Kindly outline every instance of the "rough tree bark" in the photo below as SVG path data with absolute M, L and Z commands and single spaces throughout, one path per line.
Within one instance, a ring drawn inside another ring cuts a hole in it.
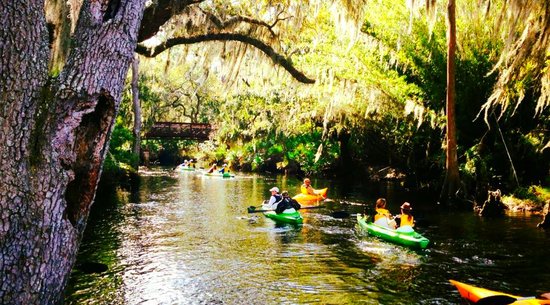
M 71 270 L 94 196 L 110 134 L 118 107 L 125 78 L 137 41 L 137 34 L 144 7 L 144 0 L 84 1 L 73 39 L 73 47 L 58 79 L 48 83 L 49 48 L 43 1 L 35 0 L 24 1 L 5 0 L 0 2 L 0 82 L 0 217 L 0 304 L 54 304 L 61 301 L 64 288 Z
M 456 197 L 456 193 L 459 188 L 460 182 L 457 153 L 456 127 L 455 116 L 455 64 L 456 42 L 456 18 L 455 13 L 456 9 L 455 0 L 449 0 L 447 16 L 448 22 L 447 41 L 448 39 L 447 78 L 446 111 L 446 174 L 440 198 L 446 202 Z

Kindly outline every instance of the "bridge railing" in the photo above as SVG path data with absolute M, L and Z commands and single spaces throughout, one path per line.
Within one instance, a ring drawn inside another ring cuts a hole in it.
M 144 139 L 152 139 L 156 138 L 169 139 L 178 139 L 201 140 L 205 140 L 209 139 L 210 134 L 212 130 L 212 126 L 210 124 L 200 123 L 190 123 L 168 122 L 156 122 L 144 135 Z

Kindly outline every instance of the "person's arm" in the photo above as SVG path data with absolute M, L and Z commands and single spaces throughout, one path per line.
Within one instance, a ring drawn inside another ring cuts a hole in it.
M 316 195 L 314 188 L 310 185 L 310 187 L 309 185 L 307 189 L 308 193 L 308 194 L 312 195 Z
M 273 205 L 276 201 L 276 200 L 275 196 L 271 196 L 269 201 L 267 205 L 268 205 L 269 208 L 273 208 L 274 210 L 275 206 L 274 208 Z

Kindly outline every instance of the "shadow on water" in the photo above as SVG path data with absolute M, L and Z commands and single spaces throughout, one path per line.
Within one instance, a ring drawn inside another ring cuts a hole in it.
M 488 288 L 520 295 L 531 295 L 548 289 L 550 274 L 542 271 L 550 267 L 547 257 L 549 235 L 534 228 L 539 218 L 523 215 L 510 215 L 497 219 L 484 219 L 467 212 L 440 209 L 425 197 L 392 184 L 363 185 L 313 179 L 314 186 L 328 186 L 331 200 L 321 209 L 303 210 L 304 223 L 300 225 L 279 225 L 260 214 L 248 214 L 247 207 L 257 205 L 269 196 L 269 190 L 273 185 L 297 194 L 301 181 L 292 177 L 249 175 L 244 178 L 225 180 L 202 176 L 194 172 L 177 173 L 159 170 L 143 173 L 137 192 L 103 191 L 98 193 L 77 260 L 77 267 L 89 262 L 107 265 L 107 270 L 90 273 L 78 268 L 73 271 L 66 295 L 66 304 L 426 304 L 461 304 L 458 294 L 447 280 L 452 278 Z M 389 209 L 395 213 L 404 200 L 410 201 L 419 220 L 417 230 L 431 240 L 431 247 L 422 251 L 414 251 L 363 234 L 357 230 L 354 214 L 363 213 L 365 206 L 374 202 L 377 197 L 387 197 Z M 333 217 L 335 212 L 342 212 L 341 217 Z

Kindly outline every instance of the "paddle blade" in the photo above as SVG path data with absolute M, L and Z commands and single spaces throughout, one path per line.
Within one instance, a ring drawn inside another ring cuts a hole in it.
M 514 303 L 517 299 L 517 298 L 512 297 L 504 295 L 495 295 L 493 296 L 485 297 L 478 300 L 475 304 L 478 305 L 505 305 Z

